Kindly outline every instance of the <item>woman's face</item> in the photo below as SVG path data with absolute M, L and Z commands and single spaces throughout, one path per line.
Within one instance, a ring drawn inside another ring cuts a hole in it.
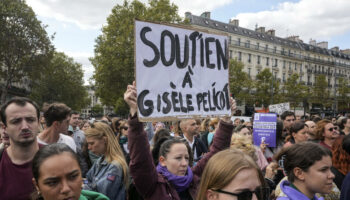
M 90 125 L 87 121 L 83 126 L 82 129 L 82 131 L 84 131 L 92 127 Z
M 247 169 L 242 169 L 227 186 L 221 189 L 223 191 L 237 194 L 241 193 L 245 191 L 249 191 L 253 192 L 254 191 L 259 187 L 261 187 L 261 184 L 259 180 L 257 170 L 253 168 L 249 168 Z M 237 200 L 237 196 L 222 193 L 218 192 L 215 192 L 211 193 L 207 193 L 207 199 L 210 200 Z M 252 200 L 257 200 L 257 196 L 253 193 Z
M 240 130 L 242 131 L 239 132 L 240 135 L 245 136 L 252 140 L 252 133 L 248 128 L 244 128 Z
M 66 152 L 56 155 L 55 155 L 45 160 L 41 165 L 39 169 L 39 176 L 37 184 L 33 179 L 35 186 L 36 184 L 37 189 L 45 200 L 66 200 L 64 199 L 78 200 L 82 189 L 82 177 L 80 168 L 77 162 L 70 153 Z
M 301 180 L 304 184 L 304 190 L 309 194 L 305 194 L 308 196 L 312 196 L 316 193 L 326 194 L 331 193 L 333 180 L 335 176 L 334 175 L 331 171 L 332 163 L 331 157 L 329 156 L 323 156 L 323 157 L 320 161 L 316 161 L 306 172 L 302 170 L 302 175 L 297 179 Z
M 189 163 L 189 156 L 188 151 L 186 145 L 181 143 L 177 143 L 172 145 L 169 152 L 166 156 L 167 157 L 160 156 L 159 160 L 161 165 L 167 167 L 168 171 L 175 175 L 179 176 L 183 176 L 186 174 Z
M 308 134 L 307 136 L 308 131 L 307 127 L 304 127 L 304 128 L 300 130 L 296 133 L 294 133 L 292 134 L 295 141 L 295 143 L 299 143 L 302 142 L 307 141 L 308 137 Z
M 122 135 L 127 136 L 128 134 L 128 126 L 129 128 L 128 124 L 126 124 L 121 127 L 121 131 Z
M 95 138 L 93 137 L 87 137 L 86 140 L 88 145 L 88 149 L 93 153 L 97 155 L 103 155 L 106 151 L 106 140 L 102 138 L 102 139 Z

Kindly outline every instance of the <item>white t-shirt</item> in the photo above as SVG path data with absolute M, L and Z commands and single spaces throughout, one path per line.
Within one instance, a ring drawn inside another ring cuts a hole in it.
M 76 152 L 76 145 L 73 138 L 69 136 L 65 135 L 61 133 L 59 134 L 59 138 L 57 142 L 55 143 L 63 143 L 67 145 L 75 152 Z M 38 144 L 39 143 L 43 145 L 48 145 L 47 143 L 39 139 L 41 138 L 37 137 Z

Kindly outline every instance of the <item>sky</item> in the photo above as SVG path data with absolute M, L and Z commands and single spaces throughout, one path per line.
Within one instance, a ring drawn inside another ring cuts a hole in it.
M 180 16 L 184 17 L 184 13 L 188 11 L 195 15 L 199 15 L 207 11 L 211 12 L 211 19 L 228 23 L 230 19 L 238 19 L 241 27 L 253 29 L 257 26 L 263 26 L 267 29 L 276 29 L 276 36 L 284 38 L 288 36 L 297 35 L 307 44 L 312 38 L 319 42 L 324 41 L 328 41 L 328 49 L 337 46 L 341 49 L 350 49 L 350 0 L 235 0 L 169 0 L 178 6 Z M 38 18 L 44 24 L 49 26 L 46 29 L 49 35 L 55 35 L 53 43 L 57 51 L 63 52 L 69 56 L 74 58 L 75 62 L 81 63 L 84 71 L 84 76 L 85 84 L 88 84 L 90 79 L 93 74 L 94 69 L 88 58 L 94 56 L 94 51 L 95 39 L 102 34 L 101 29 L 106 23 L 106 18 L 110 15 L 111 11 L 114 6 L 123 2 L 123 0 L 27 0 L 27 4 L 32 7 Z M 141 2 L 147 3 L 147 0 L 141 0 Z

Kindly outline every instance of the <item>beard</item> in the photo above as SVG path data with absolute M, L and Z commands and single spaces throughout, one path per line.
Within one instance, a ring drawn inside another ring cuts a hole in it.
M 28 139 L 24 141 L 14 141 L 12 142 L 16 144 L 16 146 L 23 147 L 28 147 L 32 145 L 36 140 L 36 137 L 33 138 L 29 139 Z

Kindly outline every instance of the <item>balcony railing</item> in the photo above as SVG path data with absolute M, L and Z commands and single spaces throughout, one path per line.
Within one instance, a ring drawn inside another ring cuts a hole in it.
M 307 56 L 302 55 L 297 53 L 295 54 L 291 52 L 289 54 L 287 51 L 277 50 L 273 49 L 275 48 L 268 48 L 259 46 L 249 43 L 245 43 L 240 41 L 232 40 L 231 45 L 241 47 L 258 51 L 266 53 L 267 52 L 273 54 L 286 56 L 292 58 L 304 60 L 308 62 L 316 62 L 321 63 L 327 65 L 334 65 L 339 66 L 346 67 L 350 68 L 350 64 L 341 63 L 333 61 L 320 59 L 318 58 L 314 58 Z

